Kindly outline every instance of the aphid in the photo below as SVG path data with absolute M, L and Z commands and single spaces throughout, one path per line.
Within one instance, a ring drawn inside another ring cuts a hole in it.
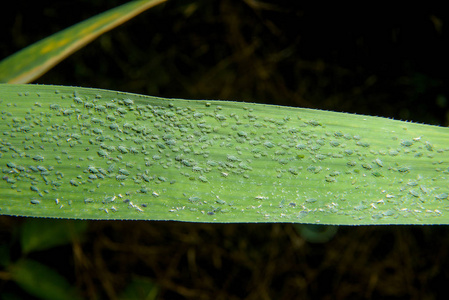
M 113 123 L 109 125 L 109 127 L 111 130 L 115 130 L 120 131 L 119 128 L 119 126 L 115 123 Z
M 436 199 L 439 200 L 444 200 L 448 198 L 449 196 L 449 194 L 447 193 L 442 193 L 440 194 L 435 196 Z
M 413 145 L 413 141 L 406 140 L 406 141 L 401 142 L 401 145 L 405 147 L 409 147 Z
M 117 181 L 123 181 L 127 179 L 129 177 L 125 175 L 117 175 L 116 178 Z
M 372 168 L 373 167 L 369 164 L 364 164 L 366 163 L 362 164 L 362 167 L 368 170 L 371 170 Z
M 268 148 L 273 148 L 275 145 L 269 141 L 268 141 L 264 143 L 264 146 Z
M 127 110 L 123 108 L 119 108 L 118 107 L 117 112 L 121 114 L 126 114 L 127 112 Z
M 419 197 L 419 193 L 417 191 L 412 189 L 412 190 L 409 191 L 410 194 L 415 197 Z
M 38 165 L 37 168 L 40 172 L 41 170 L 41 173 L 47 173 L 48 171 L 44 166 Z
M 133 105 L 134 103 L 134 101 L 130 99 L 125 99 L 124 98 L 123 103 L 128 106 L 130 105 Z
M 410 168 L 405 166 L 398 168 L 398 171 L 402 173 L 405 173 L 410 171 Z
M 68 110 L 64 110 L 63 113 L 66 117 L 67 116 L 70 115 L 74 113 L 74 110 L 70 109 L 66 109 Z
M 115 116 L 111 115 L 108 115 L 107 114 L 106 119 L 110 121 L 115 121 L 116 120 Z
M 199 201 L 201 199 L 198 197 L 195 196 L 191 197 L 188 199 L 191 203 L 195 203 Z
M 307 122 L 309 125 L 314 126 L 320 126 L 321 124 L 321 123 L 315 120 L 311 120 Z
M 106 111 L 104 110 L 106 109 L 105 106 L 101 105 L 97 105 L 96 107 L 95 105 L 95 110 L 96 110 L 100 112 Z
M 334 132 L 334 136 L 337 137 L 343 137 L 344 136 L 342 132 Z
M 381 161 L 378 157 L 377 159 L 376 157 L 375 162 L 378 166 L 383 167 L 383 163 L 382 160 Z
M 235 156 L 233 155 L 227 155 L 227 159 L 230 161 L 235 161 L 233 162 L 238 161 L 240 160 Z
M 30 202 L 32 204 L 36 204 L 34 205 L 39 204 L 40 204 L 40 200 L 35 199 L 31 199 Z
M 112 202 L 114 202 L 114 201 L 116 198 L 116 196 L 106 196 L 102 202 L 105 204 Z
M 340 144 L 340 142 L 336 141 L 330 141 L 330 145 L 333 147 L 338 147 Z
M 202 168 L 198 166 L 195 166 L 191 169 L 196 172 L 201 172 L 203 169 Z
M 128 170 L 124 169 L 119 169 L 118 173 L 124 175 L 129 175 L 130 174 Z
M 107 157 L 108 156 L 108 152 L 103 150 L 100 150 L 96 153 L 101 157 Z
M 7 167 L 12 168 L 16 168 L 16 165 L 14 163 L 10 162 L 8 162 L 7 165 Z
M 89 166 L 88 169 L 88 171 L 95 174 L 99 172 L 94 166 Z
M 227 119 L 226 116 L 225 116 L 221 114 L 216 114 L 215 117 L 217 120 L 223 121 Z
M 44 157 L 40 155 L 35 155 L 33 158 L 33 160 L 38 161 L 43 161 L 44 159 Z
M 94 134 L 99 134 L 99 135 L 103 134 L 103 131 L 101 129 L 97 128 L 93 128 L 92 131 Z
M 237 132 L 237 135 L 241 137 L 245 137 L 245 138 L 249 135 L 244 131 L 241 131 Z
M 55 110 L 59 110 L 60 106 L 57 104 L 50 104 L 50 109 Z
M 337 180 L 333 177 L 326 176 L 325 179 L 326 182 L 331 182 L 329 183 L 333 182 L 336 182 Z
M 118 106 L 116 104 L 112 103 L 107 103 L 106 106 L 106 108 L 110 109 L 114 109 Z
M 400 153 L 398 151 L 394 150 L 390 150 L 389 153 L 390 156 L 396 156 Z
M 128 151 L 126 147 L 120 145 L 120 146 L 117 147 L 117 150 L 123 154 L 129 153 L 128 152 Z

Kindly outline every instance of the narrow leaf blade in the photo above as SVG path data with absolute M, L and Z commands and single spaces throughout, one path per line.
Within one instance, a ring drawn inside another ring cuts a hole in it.
M 81 299 L 77 295 L 75 290 L 71 287 L 67 280 L 54 270 L 36 261 L 28 259 L 23 259 L 10 266 L 11 275 L 14 281 L 30 294 L 41 299 L 55 299 L 59 300 L 68 299 Z
M 2 121 L 0 127 L 0 164 L 3 170 L 0 194 L 0 214 L 83 219 L 124 219 L 169 220 L 200 222 L 287 222 L 333 224 L 448 224 L 449 162 L 449 129 L 374 117 L 305 109 L 235 102 L 167 99 L 104 90 L 56 86 L 0 85 Z
M 29 218 L 21 225 L 21 238 L 22 252 L 27 253 L 34 251 L 49 249 L 53 247 L 63 245 L 75 239 L 80 238 L 81 234 L 86 230 L 88 225 L 86 221 L 64 220 L 53 220 L 33 218 Z
M 138 1 L 131 1 L 118 7 L 105 12 L 77 24 L 44 39 L 6 58 L 0 62 L 0 82 L 9 83 L 28 83 L 39 77 L 57 64 L 71 54 L 89 43 L 102 34 L 116 27 L 144 11 L 166 0 L 140 0 Z

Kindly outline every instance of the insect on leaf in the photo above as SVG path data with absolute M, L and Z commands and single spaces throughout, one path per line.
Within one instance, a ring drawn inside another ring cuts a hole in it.
M 3 171 L 0 183 L 0 214 L 79 219 L 120 219 L 169 220 L 199 222 L 287 222 L 342 225 L 377 224 L 448 224 L 449 176 L 449 129 L 376 117 L 307 109 L 225 101 L 167 99 L 105 90 L 56 86 L 14 85 L 0 85 L 0 108 L 2 119 L 0 123 L 0 165 Z

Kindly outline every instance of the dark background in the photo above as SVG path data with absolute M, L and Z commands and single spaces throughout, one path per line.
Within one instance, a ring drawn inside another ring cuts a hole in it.
M 98 39 L 68 58 L 35 82 L 111 89 L 158 96 L 191 99 L 218 99 L 314 108 L 379 116 L 443 126 L 449 125 L 448 57 L 449 53 L 449 12 L 441 7 L 428 5 L 397 7 L 364 3 L 349 7 L 305 4 L 298 1 L 223 0 L 175 1 L 171 0 L 146 12 Z M 299 234 L 297 228 L 290 224 L 198 224 L 167 222 L 100 222 L 91 222 L 85 239 L 81 244 L 38 253 L 35 258 L 59 270 L 90 299 L 114 298 L 135 274 L 152 278 L 159 286 L 162 299 L 447 299 L 449 231 L 446 226 L 390 226 L 340 227 L 334 238 L 325 243 L 312 243 Z M 100 0 L 73 1 L 13 1 L 0 14 L 0 59 L 5 57 L 51 34 L 126 1 Z M 0 241 L 15 245 L 14 230 L 24 219 L 0 216 Z M 0 282 L 0 288 L 12 288 L 12 282 Z M 75 248 L 83 254 L 74 257 Z

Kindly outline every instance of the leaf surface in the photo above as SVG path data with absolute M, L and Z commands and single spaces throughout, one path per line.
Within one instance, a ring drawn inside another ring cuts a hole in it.
M 449 162 L 449 129 L 382 118 L 307 109 L 225 101 L 167 99 L 105 90 L 56 86 L 16 85 L 0 85 L 1 136 L 0 141 L 0 165 L 3 171 L 0 183 L 0 214 L 81 219 L 123 219 L 168 220 L 199 222 L 288 222 L 326 224 L 448 224 Z

